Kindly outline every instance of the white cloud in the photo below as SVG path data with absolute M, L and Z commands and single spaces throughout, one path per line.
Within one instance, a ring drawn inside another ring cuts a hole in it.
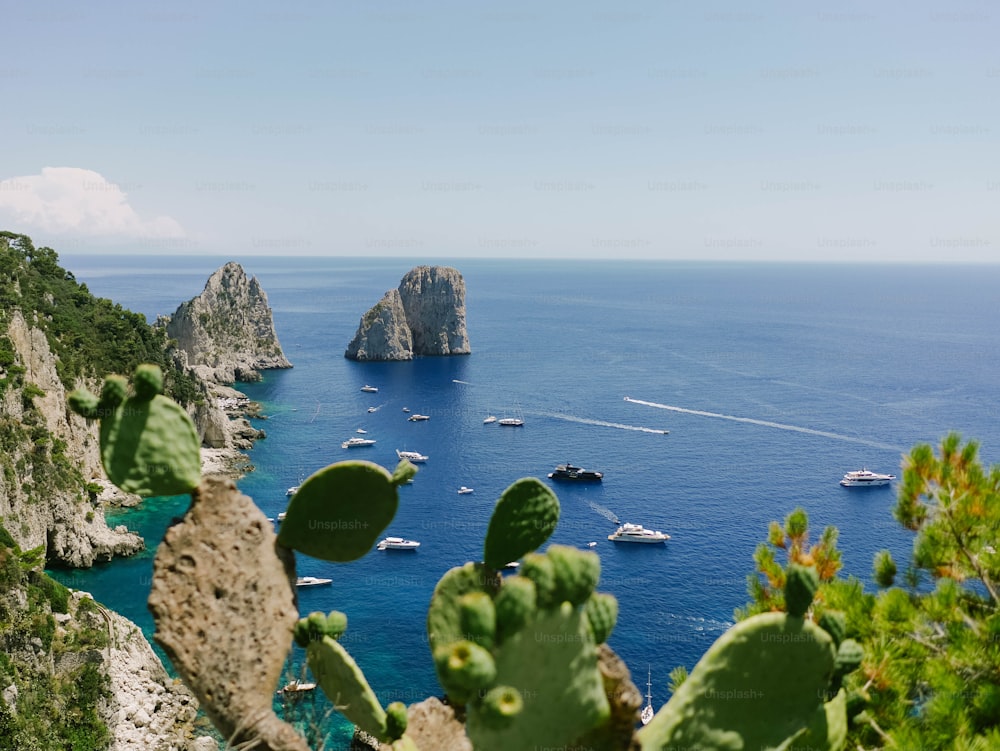
M 185 236 L 185 231 L 176 220 L 167 215 L 143 220 L 129 204 L 127 195 L 118 184 L 110 182 L 97 172 L 74 167 L 44 167 L 39 175 L 19 176 L 0 181 L 0 219 L 10 223 L 9 229 L 27 233 L 38 232 L 94 238 L 180 238 Z

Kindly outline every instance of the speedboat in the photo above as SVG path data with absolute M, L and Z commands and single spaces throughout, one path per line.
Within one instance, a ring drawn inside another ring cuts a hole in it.
M 377 550 L 415 550 L 420 546 L 419 542 L 399 537 L 386 537 L 377 544 Z
M 483 420 L 483 424 L 488 424 L 492 423 L 497 422 L 497 417 L 493 415 L 489 415 Z
M 548 474 L 549 478 L 555 480 L 579 481 L 600 482 L 603 477 L 603 473 L 596 471 L 587 470 L 573 465 L 567 462 L 565 465 L 557 465 L 554 471 Z
M 372 413 L 376 412 L 378 408 L 373 406 L 372 406 L 367 409 L 368 413 Z
M 332 580 L 333 579 L 308 576 L 297 577 L 296 585 L 297 587 L 320 586 L 331 584 Z
M 404 406 L 401 410 L 405 413 L 409 413 L 410 411 L 410 409 L 409 408 Z
M 296 484 L 296 486 L 289 487 L 286 492 L 286 496 L 291 496 L 295 494 L 299 490 L 300 486 Z
M 287 512 L 279 512 L 277 515 L 277 519 L 279 522 L 282 521 L 286 518 Z
M 397 449 L 396 452 L 399 459 L 406 459 L 414 463 L 419 463 L 427 461 L 428 457 L 427 455 L 423 455 L 418 452 L 412 451 L 401 451 Z
M 367 393 L 377 393 L 379 388 L 365 384 L 360 390 Z
M 430 419 L 428 415 L 416 414 L 416 413 L 409 416 L 408 419 L 410 421 L 424 421 Z
M 473 490 L 475 489 L 464 486 L 461 486 L 458 490 L 458 494 L 469 494 L 475 491 Z
M 839 484 L 846 487 L 871 487 L 888 485 L 890 481 L 896 479 L 894 475 L 890 474 L 882 474 L 871 472 L 866 467 L 861 470 L 846 473 Z
M 650 543 L 661 543 L 671 539 L 669 535 L 663 532 L 646 529 L 640 525 L 636 524 L 625 523 L 618 527 L 615 533 L 608 536 L 608 540 L 617 542 Z
M 370 446 L 377 442 L 373 439 L 369 439 L 358 437 L 352 437 L 341 444 L 344 449 L 357 447 Z
M 367 432 L 366 430 L 362 428 L 358 428 L 356 431 L 356 433 L 361 434 L 366 434 Z
M 519 418 L 501 418 L 498 422 L 499 425 L 504 426 L 524 426 L 524 421 Z

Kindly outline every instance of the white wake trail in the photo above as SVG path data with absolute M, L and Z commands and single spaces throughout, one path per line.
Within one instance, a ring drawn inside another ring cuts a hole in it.
M 899 451 L 905 450 L 900 447 L 880 442 L 835 433 L 759 419 L 729 415 L 701 410 L 695 410 L 672 405 L 668 405 L 631 398 L 626 396 L 625 401 L 655 408 L 681 413 L 727 420 L 737 422 L 753 424 L 768 427 L 861 444 L 877 448 Z
M 649 433 L 658 434 L 663 434 L 668 431 L 640 426 L 635 426 L 569 415 L 562 413 L 540 412 L 536 412 L 537 415 L 583 424 Z

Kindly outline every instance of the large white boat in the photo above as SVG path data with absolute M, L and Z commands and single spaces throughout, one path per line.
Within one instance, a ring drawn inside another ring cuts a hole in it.
M 466 486 L 462 486 L 457 490 L 458 494 L 470 494 L 474 492 L 474 489 Z
M 888 485 L 890 481 L 896 479 L 894 475 L 874 473 L 866 468 L 860 470 L 846 473 L 839 483 L 846 487 L 871 487 Z
M 285 685 L 285 686 L 277 692 L 280 694 L 293 694 L 311 691 L 317 687 L 317 684 L 313 682 L 305 682 L 294 680 Z
M 608 540 L 617 542 L 650 543 L 661 543 L 671 539 L 669 535 L 660 531 L 649 530 L 640 525 L 636 524 L 625 523 L 617 528 L 616 532 L 608 536 Z
M 379 388 L 365 384 L 360 390 L 367 393 L 377 393 Z
M 483 421 L 484 424 L 489 424 L 497 422 L 497 417 L 493 415 L 488 415 Z
M 402 451 L 397 449 L 396 452 L 399 459 L 406 459 L 414 463 L 419 463 L 427 461 L 428 457 L 427 455 L 423 455 L 418 452 L 412 451 Z
M 431 418 L 427 415 L 413 413 L 408 418 L 409 421 L 425 421 Z
M 344 449 L 374 445 L 377 442 L 373 439 L 370 439 L 358 437 L 352 437 L 341 444 Z
M 523 419 L 517 418 L 502 418 L 498 420 L 498 424 L 502 426 L 523 426 L 524 424 Z
M 300 587 L 317 586 L 330 585 L 333 579 L 308 576 L 297 577 L 296 586 Z
M 403 538 L 390 536 L 383 539 L 377 545 L 377 550 L 415 550 L 420 546 L 419 542 Z

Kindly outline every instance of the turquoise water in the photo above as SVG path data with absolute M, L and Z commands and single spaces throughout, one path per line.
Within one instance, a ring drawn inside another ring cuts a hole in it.
M 416 554 L 374 552 L 351 564 L 333 564 L 299 556 L 299 573 L 333 577 L 333 586 L 299 591 L 300 611 L 343 609 L 350 618 L 345 641 L 384 703 L 439 694 L 423 630 L 433 585 L 448 568 L 478 558 L 491 508 L 502 489 L 521 476 L 540 477 L 567 461 L 606 473 L 603 484 L 555 485 L 563 510 L 553 541 L 583 547 L 593 540 L 603 563 L 601 589 L 617 595 L 622 612 L 610 642 L 637 674 L 651 668 L 655 703 L 666 700 L 667 673 L 677 664 L 689 667 L 732 622 L 732 610 L 744 603 L 754 547 L 765 538 L 768 523 L 803 505 L 815 529 L 837 524 L 846 571 L 870 583 L 871 557 L 883 547 L 906 559 L 912 540 L 892 519 L 893 488 L 850 491 L 837 485 L 844 472 L 862 467 L 899 474 L 900 456 L 917 442 L 936 442 L 950 429 L 981 441 L 984 460 L 994 464 L 1000 455 L 1000 382 L 1000 267 L 892 267 L 453 261 L 465 276 L 472 356 L 395 363 L 355 363 L 342 357 L 362 315 L 414 265 L 404 259 L 248 259 L 243 266 L 259 278 L 271 301 L 279 338 L 294 369 L 274 372 L 242 390 L 263 404 L 265 438 L 249 453 L 256 470 L 238 483 L 270 517 L 285 508 L 285 490 L 319 467 L 350 456 L 395 466 L 395 448 L 429 454 L 413 485 L 402 488 L 400 509 L 387 533 L 422 541 Z M 93 291 L 155 318 L 200 292 L 209 274 L 229 259 L 149 259 L 130 267 L 118 259 L 92 257 L 62 260 Z M 59 576 L 135 620 L 151 637 L 152 623 L 146 608 L 152 551 L 144 556 Z M 150 500 L 114 519 L 142 532 L 152 548 L 187 499 Z M 607 541 L 612 517 L 661 529 L 673 537 L 665 546 L 621 546 Z M 486 414 L 524 416 L 523 429 L 482 424 Z M 339 445 L 363 427 L 376 446 L 346 451 Z M 432 416 L 427 422 L 407 422 L 403 407 Z M 365 383 L 380 387 L 378 395 L 360 392 Z M 476 489 L 471 495 L 456 494 L 462 484 Z

